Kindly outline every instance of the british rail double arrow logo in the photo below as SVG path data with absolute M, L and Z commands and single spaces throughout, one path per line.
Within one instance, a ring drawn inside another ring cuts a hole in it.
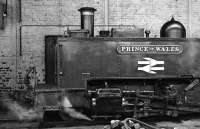
M 164 71 L 164 66 L 164 61 L 158 61 L 154 59 L 150 58 L 145 58 L 144 57 L 145 61 L 138 61 L 138 66 L 138 70 L 146 72 L 152 74 L 156 74 L 155 70 L 156 71 Z M 139 67 L 139 65 L 146 65 L 144 66 Z M 163 66 L 157 66 L 156 68 L 156 65 L 163 65 Z

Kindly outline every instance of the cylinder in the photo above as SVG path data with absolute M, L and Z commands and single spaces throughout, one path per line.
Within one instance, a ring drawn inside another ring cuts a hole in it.
M 92 37 L 94 36 L 94 13 L 96 10 L 95 8 L 89 7 L 83 7 L 79 9 L 79 10 L 81 14 L 81 29 L 88 30 L 89 32 L 89 36 Z

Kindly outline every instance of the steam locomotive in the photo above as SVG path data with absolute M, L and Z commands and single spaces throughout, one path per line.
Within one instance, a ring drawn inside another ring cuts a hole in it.
M 94 118 L 99 117 L 108 117 L 112 116 L 119 117 L 121 116 L 144 117 L 159 115 L 177 116 L 183 113 L 200 113 L 199 86 L 200 62 L 199 58 L 200 52 L 200 39 L 187 39 L 185 27 L 173 18 L 162 26 L 160 33 L 161 38 L 149 38 L 149 31 L 145 31 L 146 38 L 130 37 L 132 33 L 125 35 L 127 37 L 121 37 L 127 32 L 122 32 L 112 29 L 111 34 L 107 31 L 101 31 L 99 37 L 94 37 L 94 16 L 95 8 L 85 7 L 79 10 L 81 13 L 81 30 L 68 30 L 68 36 L 46 36 L 45 41 L 45 60 L 46 78 L 47 84 L 34 87 L 34 91 L 33 104 L 36 108 L 40 108 L 46 112 L 57 111 L 64 116 L 66 108 L 71 108 L 84 113 Z
M 54 38 L 54 45 L 53 49 L 46 49 L 46 52 L 54 51 L 53 55 L 54 59 L 46 54 L 46 79 L 52 84 L 56 84 L 57 89 L 50 94 L 45 94 L 48 103 L 57 102 L 58 92 L 54 92 L 60 90 L 60 96 L 66 96 L 70 102 L 70 106 L 78 110 L 81 109 L 87 110 L 93 118 L 98 117 L 121 116 L 125 115 L 137 117 L 144 117 L 158 115 L 166 115 L 175 117 L 182 113 L 199 112 L 199 78 L 200 67 L 197 65 L 200 63 L 199 56 L 200 39 L 186 39 L 186 31 L 183 25 L 173 18 L 162 26 L 160 33 L 161 38 L 149 38 L 149 30 L 145 31 L 147 38 L 132 38 L 130 33 L 124 36 L 125 32 L 116 31 L 114 28 L 109 35 L 109 31 L 100 31 L 100 36 L 94 38 L 94 16 L 95 8 L 85 7 L 79 10 L 81 13 L 81 30 L 68 30 L 68 37 L 58 37 Z M 61 111 L 63 106 L 54 103 L 47 106 L 49 104 L 42 105 L 47 110 L 56 110 L 59 106 Z M 52 37 L 47 37 L 46 40 L 48 43 L 52 41 Z M 43 94 L 41 89 L 36 96 Z M 52 67 L 50 61 L 55 63 Z M 41 106 L 38 102 L 36 105 Z M 53 73 L 57 74 L 53 77 Z

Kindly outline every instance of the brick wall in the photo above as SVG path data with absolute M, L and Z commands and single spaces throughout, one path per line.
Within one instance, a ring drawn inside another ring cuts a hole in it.
M 200 37 L 200 32 L 199 34 L 200 30 L 200 7 L 199 9 L 200 5 L 200 1 L 198 0 L 192 0 L 191 10 L 192 22 L 191 27 L 192 31 L 191 29 L 192 33 L 192 37 Z
M 5 28 L 4 30 L 0 30 L 0 87 L 6 88 L 9 87 L 14 87 L 16 83 L 16 77 L 17 79 L 16 70 L 16 64 L 17 44 L 17 33 L 16 26 L 18 18 L 16 14 L 18 13 L 17 8 L 17 2 L 14 0 L 8 0 L 8 10 L 7 14 L 8 14 L 4 21 L 5 23 Z
M 158 38 L 160 30 L 160 29 L 163 24 L 170 19 L 172 15 L 178 20 L 182 22 L 185 26 L 187 28 L 187 0 L 110 0 L 110 15 L 109 20 L 110 24 L 119 25 L 119 24 L 124 25 L 133 25 L 137 27 L 146 28 L 151 29 L 151 37 L 157 36 Z
M 80 20 L 80 14 L 77 10 L 82 7 L 85 6 L 90 6 L 95 8 L 99 11 L 96 12 L 95 19 L 95 23 L 98 24 L 103 24 L 103 13 L 102 13 L 104 9 L 103 6 L 104 5 L 103 0 L 22 0 L 22 10 L 23 10 L 22 14 L 23 24 L 32 25 L 79 25 Z
M 45 83 L 44 72 L 45 71 L 44 64 L 44 35 L 62 35 L 67 28 L 67 25 L 71 29 L 76 29 L 80 27 L 80 14 L 77 10 L 84 6 L 90 6 L 96 8 L 95 17 L 95 34 L 98 34 L 99 29 L 104 29 L 104 15 L 105 9 L 104 0 L 21 0 L 21 12 L 22 22 L 18 22 L 19 16 L 19 0 L 8 0 L 8 15 L 6 18 L 6 25 L 4 30 L 0 30 L 0 79 L 1 77 L 0 86 L 13 86 L 17 84 L 20 84 L 27 69 L 32 66 L 36 66 L 37 74 L 40 83 Z M 109 29 L 116 26 L 125 27 L 138 27 L 151 29 L 151 37 L 159 36 L 159 31 L 162 25 L 174 15 L 176 19 L 183 23 L 185 26 L 188 33 L 190 27 L 192 37 L 200 37 L 200 2 L 197 0 L 191 0 L 190 11 L 189 8 L 189 4 L 188 0 L 109 0 Z M 22 28 L 22 56 L 19 56 L 19 28 L 21 24 Z M 189 26 L 189 15 L 191 18 L 191 26 Z

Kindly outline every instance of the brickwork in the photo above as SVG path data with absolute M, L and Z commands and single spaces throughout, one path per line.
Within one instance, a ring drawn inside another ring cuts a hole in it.
M 103 24 L 104 15 L 103 14 L 103 4 L 104 6 L 103 0 L 22 0 L 22 7 L 23 13 L 22 17 L 23 21 L 23 24 L 34 25 L 79 25 L 80 23 L 80 14 L 77 10 L 82 7 L 84 6 L 88 6 L 96 8 L 98 11 L 96 12 L 95 19 L 95 23 L 98 24 Z
M 188 23 L 188 0 L 166 0 L 162 1 L 158 0 L 109 0 L 109 23 L 112 28 L 112 25 L 132 25 L 133 27 L 150 28 L 152 33 L 151 35 L 152 37 L 159 36 L 159 30 L 164 23 L 171 18 L 172 15 L 178 20 L 182 22 L 187 29 Z M 35 0 L 23 0 L 23 24 L 32 25 L 80 25 L 80 15 L 77 10 L 81 7 L 86 6 L 90 6 L 96 8 L 97 12 L 95 14 L 95 24 L 96 26 L 100 25 L 104 25 L 104 0 L 83 0 L 79 1 L 69 0 Z M 196 3 L 194 0 L 192 5 L 195 5 Z
M 119 25 L 117 24 L 126 25 L 133 25 L 137 27 L 145 28 L 149 29 L 150 28 L 152 33 L 151 34 L 152 37 L 157 36 L 158 38 L 160 30 L 160 29 L 163 24 L 170 19 L 172 15 L 178 20 L 181 21 L 187 28 L 187 0 L 159 0 L 110 0 L 110 15 L 109 20 L 110 24 Z
M 14 57 L 1 57 L 0 60 L 0 87 L 5 87 L 3 88 L 14 86 L 15 82 L 15 78 L 14 80 L 16 74 L 14 73 L 16 73 L 15 66 L 15 59 L 12 58 Z
M 7 14 L 8 14 L 4 21 L 5 25 L 4 30 L 0 30 L 0 87 L 3 87 L 3 89 L 6 89 L 10 87 L 14 87 L 16 84 L 16 44 L 17 40 L 16 31 L 17 17 L 15 14 L 17 13 L 16 8 L 16 1 L 14 0 L 8 0 L 8 10 Z
M 192 13 L 191 11 L 192 15 L 192 22 L 191 26 L 192 32 L 192 37 L 200 37 L 200 32 L 199 34 L 200 30 L 200 7 L 199 9 L 200 5 L 200 1 L 196 0 L 192 0 L 192 8 L 191 6 L 192 10 Z
M 80 14 L 77 10 L 84 6 L 88 6 L 96 8 L 95 17 L 95 35 L 97 35 L 99 30 L 104 29 L 104 12 L 105 14 L 104 0 L 21 0 L 21 9 L 22 23 L 18 22 L 19 11 L 18 0 L 8 0 L 8 15 L 5 21 L 5 29 L 0 31 L 0 86 L 14 86 L 23 84 L 23 78 L 29 68 L 36 65 L 36 69 L 39 83 L 45 83 L 44 50 L 45 45 L 44 40 L 45 35 L 62 35 L 67 30 L 67 26 L 71 29 L 78 29 L 80 24 Z M 184 24 L 188 34 L 188 29 L 190 26 L 192 37 L 200 37 L 200 2 L 197 0 L 191 0 L 190 11 L 189 8 L 189 0 L 109 0 L 109 30 L 113 27 L 118 27 L 122 28 L 133 27 L 146 28 L 151 30 L 150 37 L 159 37 L 159 32 L 162 25 L 173 15 L 178 20 Z M 22 56 L 19 56 L 19 25 L 22 24 Z M 189 27 L 189 14 L 191 18 L 191 23 Z

